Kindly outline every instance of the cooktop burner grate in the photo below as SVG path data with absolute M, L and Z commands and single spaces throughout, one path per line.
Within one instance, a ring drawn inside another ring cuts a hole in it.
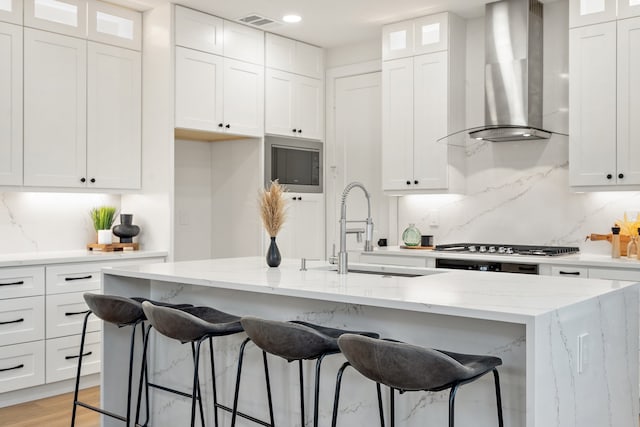
M 461 253 L 481 253 L 505 255 L 519 255 L 542 256 L 555 256 L 572 254 L 580 252 L 578 247 L 554 246 L 519 245 L 497 244 L 475 243 L 454 243 L 450 244 L 437 245 L 434 249 L 437 251 Z

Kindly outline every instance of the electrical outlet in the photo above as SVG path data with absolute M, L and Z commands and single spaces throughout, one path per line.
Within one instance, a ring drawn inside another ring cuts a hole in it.
M 588 333 L 584 333 L 577 336 L 577 373 L 581 374 L 587 371 L 589 364 L 590 341 Z

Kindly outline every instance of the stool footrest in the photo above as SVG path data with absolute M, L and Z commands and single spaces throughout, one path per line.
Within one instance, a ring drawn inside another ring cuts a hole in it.
M 105 410 L 101 408 L 90 405 L 83 402 L 77 401 L 75 401 L 74 404 L 96 412 L 98 412 L 104 415 L 126 422 L 127 418 L 109 411 Z
M 238 411 L 237 410 L 236 415 L 242 418 L 244 418 L 255 423 L 268 427 L 272 427 L 272 423 L 264 421 L 256 418 L 247 414 Z M 234 412 L 233 411 L 233 409 L 226 406 L 222 404 L 219 403 L 214 406 L 230 413 Z
M 176 394 L 185 397 L 192 398 L 192 394 L 184 392 L 174 389 L 157 384 L 152 383 L 148 383 L 148 386 L 151 387 Z

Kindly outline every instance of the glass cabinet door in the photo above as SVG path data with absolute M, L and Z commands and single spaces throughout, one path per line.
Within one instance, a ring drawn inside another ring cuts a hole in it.
M 88 5 L 88 14 L 89 18 L 88 27 L 88 36 L 89 40 L 110 44 L 135 50 L 141 50 L 141 14 L 135 11 L 115 6 L 101 1 L 91 0 Z
M 448 13 L 441 13 L 420 18 L 414 21 L 414 42 L 416 55 L 440 51 L 448 49 Z
M 570 0 L 570 27 L 572 28 L 615 20 L 617 13 L 617 0 Z M 637 0 L 620 0 L 620 2 L 629 1 L 639 1 Z
M 618 7 L 618 18 L 626 18 L 640 16 L 640 0 L 619 0 Z
M 72 36 L 85 38 L 87 34 L 86 25 L 86 20 L 87 2 L 83 0 L 24 0 L 24 22 L 26 26 Z
M 382 55 L 384 60 L 394 59 L 408 57 L 414 55 L 414 47 L 413 43 L 414 39 L 413 31 L 414 31 L 413 21 L 404 21 L 397 23 L 387 25 L 383 27 L 382 41 L 383 47 L 383 51 Z
M 0 21 L 22 25 L 23 21 L 23 0 L 0 0 Z

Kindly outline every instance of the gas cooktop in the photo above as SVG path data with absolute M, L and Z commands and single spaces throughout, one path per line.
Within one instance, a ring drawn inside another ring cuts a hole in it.
M 462 253 L 482 253 L 502 255 L 519 255 L 542 256 L 555 256 L 572 254 L 579 252 L 579 247 L 549 246 L 521 245 L 492 244 L 479 243 L 455 243 L 451 244 L 436 245 L 435 251 Z

